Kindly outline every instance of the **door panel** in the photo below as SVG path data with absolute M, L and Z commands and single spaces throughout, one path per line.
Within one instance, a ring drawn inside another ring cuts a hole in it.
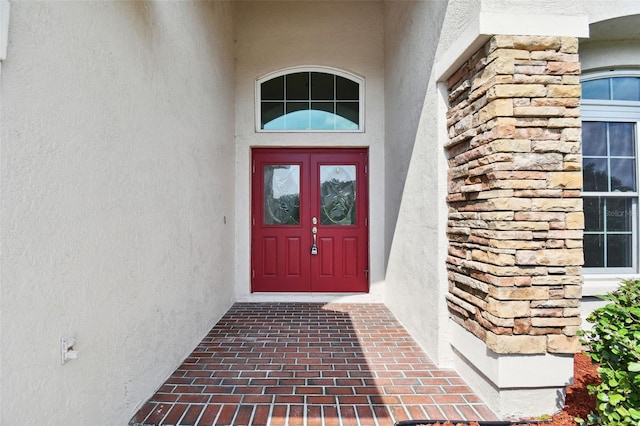
M 334 243 L 333 238 L 327 237 L 321 237 L 319 246 L 320 262 L 321 266 L 320 271 L 320 276 L 325 277 L 335 277 L 334 262 Z
M 302 272 L 301 263 L 302 256 L 301 243 L 301 238 L 288 238 L 287 240 L 288 244 L 287 249 L 287 259 L 286 272 L 287 276 L 301 276 L 301 270 Z
M 367 181 L 366 175 L 367 149 L 254 149 L 252 177 L 252 291 L 307 292 L 368 292 L 368 268 Z
M 277 274 L 277 256 L 264 256 L 263 259 L 263 272 L 265 276 L 270 276 L 275 277 Z M 277 253 L 277 238 L 267 236 L 262 239 L 263 253 Z
M 357 258 L 358 254 L 358 247 L 356 238 L 345 238 L 343 241 L 343 259 L 342 263 L 343 267 L 343 275 L 346 277 L 354 277 L 357 275 L 356 262 L 350 262 L 349 259 L 350 256 Z

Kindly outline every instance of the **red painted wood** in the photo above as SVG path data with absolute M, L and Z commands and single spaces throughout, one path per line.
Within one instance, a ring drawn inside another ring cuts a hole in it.
M 287 241 L 288 244 L 287 249 L 287 253 L 286 276 L 301 276 L 302 267 L 301 263 L 302 255 L 301 239 L 293 237 L 295 238 L 288 238 Z
M 328 149 L 261 148 L 253 150 L 252 193 L 252 280 L 252 292 L 368 292 L 368 227 L 366 223 L 368 215 L 368 181 L 365 171 L 368 159 L 367 149 Z M 264 169 L 265 165 L 300 165 L 300 223 L 295 225 L 264 225 Z M 338 166 L 356 165 L 356 225 L 321 225 L 321 211 L 320 166 Z M 311 255 L 313 217 L 318 218 L 317 229 L 318 255 Z

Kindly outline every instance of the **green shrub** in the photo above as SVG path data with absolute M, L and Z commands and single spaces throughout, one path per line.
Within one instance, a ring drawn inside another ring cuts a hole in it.
M 599 366 L 597 371 L 602 381 L 601 384 L 588 386 L 590 393 L 596 396 L 596 413 L 591 413 L 587 420 L 587 424 L 610 425 L 640 425 L 640 280 L 623 281 L 621 288 L 601 298 L 613 302 L 596 310 L 587 317 L 587 321 L 593 324 L 592 330 L 581 332 L 583 338 L 582 342 L 588 346 L 587 355 Z

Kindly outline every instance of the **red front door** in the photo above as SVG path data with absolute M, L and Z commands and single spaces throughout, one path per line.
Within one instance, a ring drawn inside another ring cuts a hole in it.
M 253 149 L 252 156 L 252 292 L 367 292 L 368 288 L 367 157 L 367 149 Z

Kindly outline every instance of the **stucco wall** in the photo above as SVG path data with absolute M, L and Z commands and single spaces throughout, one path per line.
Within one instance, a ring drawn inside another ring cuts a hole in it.
M 280 294 L 250 293 L 250 165 L 251 147 L 264 146 L 325 147 L 369 147 L 369 188 L 370 272 L 371 294 L 346 297 L 350 300 L 381 301 L 384 276 L 384 166 L 383 29 L 382 2 L 288 2 L 236 2 L 236 52 L 237 56 L 236 79 L 236 228 L 237 242 L 235 279 L 237 300 L 346 300 L 341 295 Z M 255 129 L 255 80 L 274 71 L 296 66 L 319 66 L 336 68 L 358 75 L 365 79 L 365 131 L 361 133 L 258 133 Z
M 447 332 L 447 314 L 444 299 L 446 291 L 445 259 L 447 251 L 445 230 L 446 220 L 446 163 L 443 150 L 446 133 L 445 117 L 446 107 L 432 71 L 436 55 L 454 41 L 477 12 L 479 5 L 477 1 L 446 2 L 442 1 L 385 2 L 385 108 L 386 114 L 385 147 L 387 234 L 389 249 L 385 301 L 394 313 L 435 361 L 444 364 L 448 355 Z
M 637 70 L 640 66 L 640 32 L 638 28 L 640 24 L 640 5 L 636 2 L 637 6 L 634 14 L 610 19 L 590 24 L 590 37 L 581 40 L 580 47 L 580 56 L 584 75 L 594 71 L 604 71 L 626 69 L 624 68 Z
M 1 274 L 1 423 L 6 425 L 53 424 L 124 424 L 198 342 L 233 302 L 233 264 L 234 248 L 233 49 L 231 5 L 222 2 L 174 3 L 137 1 L 131 2 L 13 2 L 8 54 L 2 66 L 1 194 L 2 212 L 0 236 L 2 243 Z M 76 338 L 79 358 L 61 365 L 60 340 L 62 336 Z
M 595 22 L 636 13 L 639 6 L 637 0 L 616 0 L 608 2 L 603 2 L 600 0 L 566 0 L 560 1 L 548 0 L 513 1 L 511 0 L 482 0 L 482 12 L 488 12 L 518 14 L 522 17 L 522 30 L 524 35 L 528 25 L 534 21 L 537 15 L 553 14 L 557 16 L 583 14 L 587 14 L 590 22 Z

